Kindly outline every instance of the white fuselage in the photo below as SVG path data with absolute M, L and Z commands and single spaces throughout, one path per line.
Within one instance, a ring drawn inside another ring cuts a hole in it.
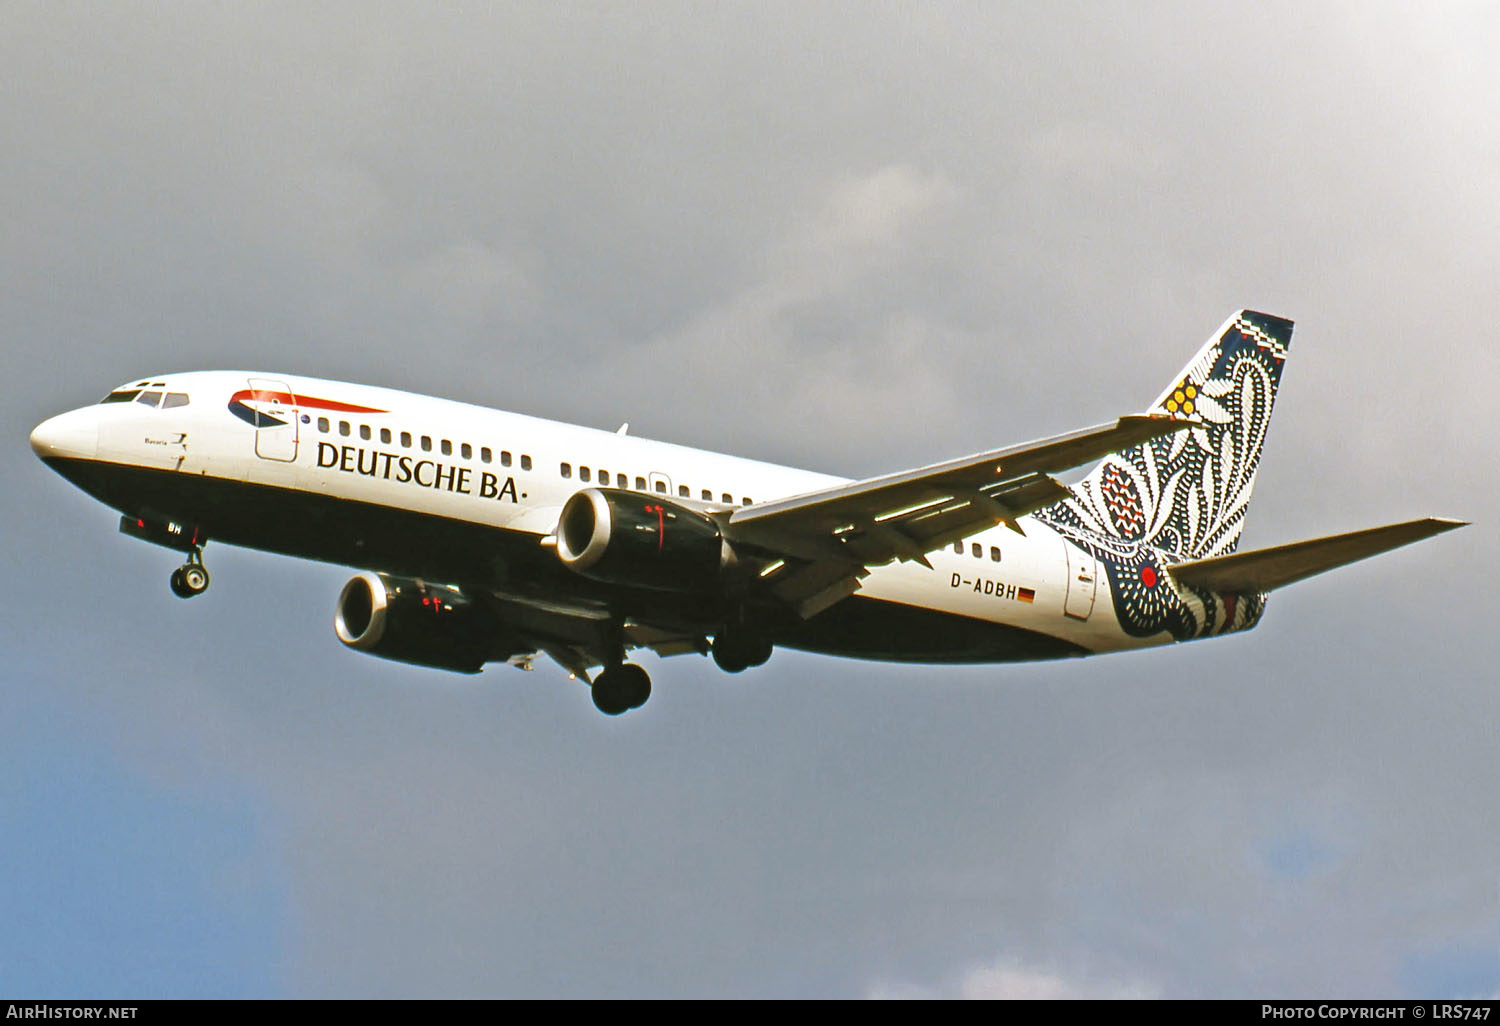
M 358 534 L 362 509 L 397 509 L 504 533 L 510 544 L 549 545 L 564 503 L 582 487 L 612 487 L 659 495 L 706 512 L 793 496 L 842 483 L 828 475 L 383 388 L 270 373 L 216 371 L 164 375 L 126 387 L 183 398 L 151 405 L 135 400 L 108 402 L 63 414 L 38 427 L 32 444 L 48 462 L 69 460 L 169 472 L 170 479 L 232 482 L 348 504 L 347 532 Z M 1113 612 L 1108 581 L 1091 558 L 1040 521 L 1023 516 L 1015 527 L 997 527 L 928 554 L 930 568 L 912 560 L 874 567 L 858 593 L 863 598 L 1011 627 L 1067 641 L 1084 653 L 1162 643 L 1171 637 L 1133 638 L 1122 631 Z M 323 555 L 296 539 L 304 527 L 293 517 L 253 544 L 271 550 L 348 561 L 347 551 Z M 132 516 L 138 512 L 118 490 L 99 497 Z

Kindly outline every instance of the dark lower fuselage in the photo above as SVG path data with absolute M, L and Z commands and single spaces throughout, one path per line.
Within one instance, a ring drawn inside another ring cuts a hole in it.
M 587 579 L 565 568 L 538 535 L 415 510 L 293 488 L 100 460 L 48 457 L 49 466 L 84 491 L 127 516 L 177 521 L 192 526 L 207 540 L 369 570 L 448 583 L 526 602 L 541 602 L 606 611 L 617 617 L 647 619 L 699 634 L 714 635 L 730 614 L 732 601 L 720 594 L 681 594 L 616 586 Z M 777 645 L 842 656 L 897 661 L 948 663 L 1006 662 L 1086 655 L 1085 648 L 1048 634 L 928 608 L 856 595 L 805 621 L 775 606 L 754 609 L 754 614 Z

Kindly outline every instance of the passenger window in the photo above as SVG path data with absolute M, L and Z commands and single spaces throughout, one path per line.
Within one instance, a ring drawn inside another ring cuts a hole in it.
M 582 465 L 579 469 L 579 473 L 580 479 L 584 482 L 589 482 L 591 478 L 590 468 Z
M 460 454 L 463 459 L 467 460 L 472 458 L 472 446 L 468 443 L 461 443 Z
M 566 479 L 572 477 L 572 469 L 570 464 L 566 462 L 560 463 L 560 472 L 562 477 Z
M 348 421 L 339 421 L 339 434 L 346 437 L 351 434 L 351 427 Z
M 690 497 L 690 489 L 685 485 L 679 485 L 678 490 L 679 497 Z
M 400 443 L 402 447 L 410 448 L 412 444 L 412 436 L 409 432 L 403 431 L 400 436 Z
M 712 492 L 708 489 L 703 489 L 701 495 L 703 501 L 712 501 Z
M 532 467 L 532 460 L 529 455 L 523 454 L 520 459 L 520 468 L 524 471 L 529 471 Z
M 389 428 L 382 428 L 380 431 L 380 439 L 383 444 L 389 444 L 392 440 L 392 434 Z
M 140 394 L 136 401 L 142 404 L 155 408 L 158 404 L 162 396 L 161 391 L 145 391 Z
M 601 468 L 598 472 L 598 480 L 601 485 L 608 486 L 610 482 L 610 472 Z
M 502 466 L 508 467 L 512 465 L 512 457 L 510 452 L 506 451 L 501 451 L 501 462 Z
M 734 500 L 732 495 L 729 493 L 723 493 L 721 497 L 721 501 L 726 504 L 732 505 Z
M 667 493 L 667 486 L 666 481 L 658 480 L 654 482 L 655 489 L 658 493 L 665 494 Z
M 997 546 L 991 546 L 990 551 L 990 556 L 993 562 L 1001 562 L 1001 549 Z
M 169 392 L 166 395 L 162 405 L 163 409 L 175 408 L 185 406 L 189 404 L 189 396 L 185 393 L 173 393 Z
M 440 444 L 441 452 L 444 456 L 452 456 L 452 445 L 451 441 L 447 439 L 443 439 Z
M 982 546 L 976 542 L 971 544 L 971 550 L 973 558 L 981 558 L 982 554 Z
M 646 482 L 644 477 L 637 476 L 635 479 L 635 490 L 640 491 L 646 491 L 647 489 Z
M 748 497 L 744 497 L 742 501 L 742 505 L 747 506 L 752 505 L 752 499 Z
M 429 436 L 423 435 L 420 439 L 420 447 L 424 452 L 428 452 L 432 451 L 432 440 Z
M 318 420 L 318 430 L 322 433 L 328 433 L 330 430 L 330 423 L 327 417 L 320 417 Z
M 487 447 L 481 447 L 480 454 L 481 461 L 487 464 L 492 462 L 492 451 Z
M 963 555 L 963 543 L 960 541 L 956 541 L 953 545 L 953 549 L 956 554 Z
M 616 478 L 617 487 L 624 489 L 629 487 L 627 474 L 622 473 L 617 473 Z
M 363 424 L 359 426 L 359 433 L 362 440 L 369 441 L 372 437 L 372 432 L 370 426 Z

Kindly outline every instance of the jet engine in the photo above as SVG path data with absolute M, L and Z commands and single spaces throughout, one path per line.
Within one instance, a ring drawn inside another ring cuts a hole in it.
M 509 654 L 502 642 L 503 627 L 489 609 L 456 588 L 410 579 L 365 572 L 353 577 L 344 587 L 337 602 L 334 631 L 344 645 L 385 658 L 458 672 L 478 673 L 487 659 L 507 658 Z
M 557 553 L 562 562 L 580 575 L 607 582 L 666 591 L 696 591 L 710 586 L 734 556 L 713 520 L 703 514 L 655 495 L 620 490 L 591 488 L 576 492 L 563 507 L 557 532 Z

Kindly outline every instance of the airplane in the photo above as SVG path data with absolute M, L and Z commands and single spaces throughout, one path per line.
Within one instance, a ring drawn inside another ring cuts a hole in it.
M 864 659 L 936 663 L 987 663 L 1085 656 L 1245 631 L 1261 621 L 1269 591 L 1318 573 L 1459 527 L 1465 522 L 1431 517 L 1246 552 L 1236 552 L 1292 333 L 1290 320 L 1243 309 L 1225 321 L 1145 412 L 1059 436 L 857 481 L 634 437 L 626 424 L 614 433 L 383 388 L 275 373 L 211 371 L 153 375 L 113 389 L 99 403 L 47 419 L 30 434 L 31 447 L 53 471 L 121 514 L 121 532 L 187 554 L 169 580 L 175 595 L 196 597 L 210 585 L 202 553 L 210 540 L 356 568 L 337 598 L 333 628 L 342 644 L 369 654 L 441 670 L 476 673 L 493 661 L 528 669 L 541 653 L 587 684 L 599 711 L 616 716 L 647 701 L 652 682 L 628 653 L 707 654 L 728 673 L 764 664 L 776 646 Z M 1070 486 L 1054 475 L 1097 463 Z

